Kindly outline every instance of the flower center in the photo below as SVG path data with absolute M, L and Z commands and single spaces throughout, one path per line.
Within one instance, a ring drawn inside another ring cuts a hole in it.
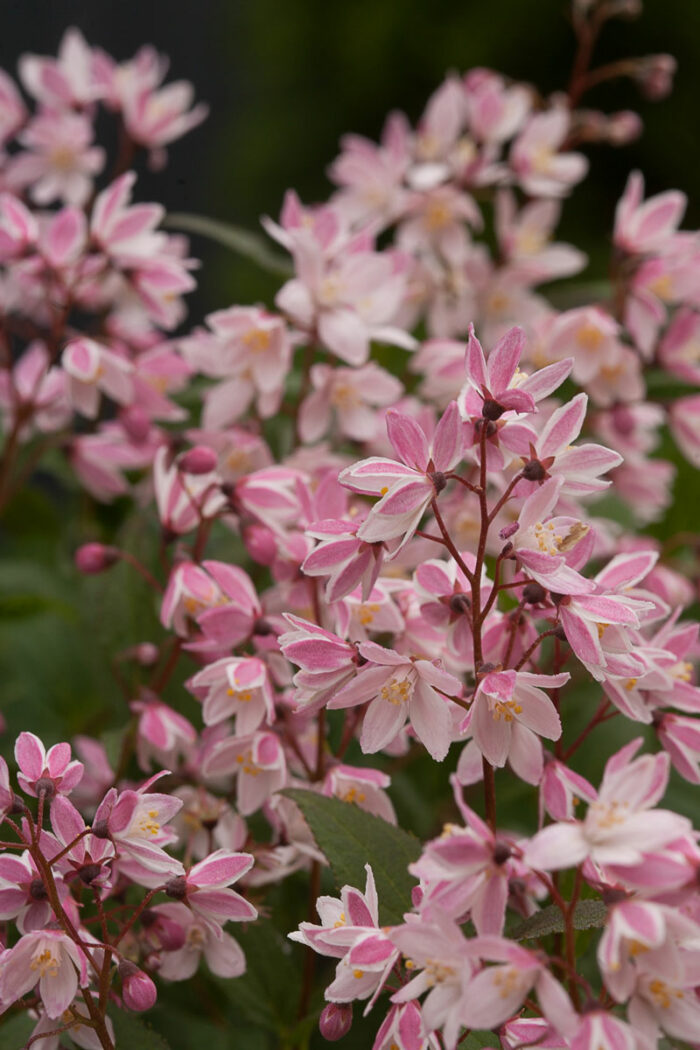
M 59 959 L 55 956 L 50 948 L 44 948 L 41 952 L 35 955 L 32 960 L 30 966 L 32 970 L 38 971 L 40 978 L 57 976 L 60 965 Z

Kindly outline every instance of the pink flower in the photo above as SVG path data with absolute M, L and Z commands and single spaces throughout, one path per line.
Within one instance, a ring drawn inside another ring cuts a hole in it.
M 164 945 L 158 961 L 158 975 L 164 979 L 174 981 L 187 980 L 194 975 L 203 956 L 211 972 L 221 978 L 231 978 L 240 976 L 245 972 L 246 966 L 244 953 L 235 939 L 221 929 L 220 925 L 195 914 L 180 902 L 174 901 L 154 907 L 155 924 L 161 923 L 169 932 L 173 946 Z
M 447 753 L 452 737 L 452 716 L 444 692 L 455 697 L 461 693 L 462 685 L 455 677 L 426 660 L 410 658 L 371 642 L 362 642 L 357 649 L 367 662 L 359 671 L 356 677 L 333 696 L 327 705 L 329 709 L 340 709 L 370 702 L 363 721 L 360 743 L 364 752 L 373 753 L 390 745 L 408 720 L 423 744 L 436 761 L 441 761 Z
M 53 1019 L 58 1019 L 73 1001 L 79 986 L 84 987 L 88 984 L 87 965 L 85 955 L 63 931 L 48 929 L 26 933 L 15 946 L 4 954 L 0 976 L 0 996 L 4 1003 L 14 1003 L 38 984 L 38 993 L 48 1016 Z
M 663 712 L 655 723 L 659 741 L 668 754 L 675 769 L 689 783 L 700 784 L 700 719 L 685 717 L 669 712 Z
M 498 963 L 484 968 L 467 983 L 462 1003 L 464 1024 L 470 1028 L 489 1029 L 496 1028 L 519 1010 L 532 988 L 537 992 L 541 1008 L 545 1016 L 555 1023 L 562 1015 L 568 1019 L 573 1013 L 568 997 L 561 986 L 546 969 L 540 956 L 516 943 L 497 936 L 482 936 L 469 943 L 470 951 L 482 958 Z
M 287 195 L 282 216 L 284 229 L 268 221 L 265 228 L 293 254 L 297 276 L 285 284 L 275 298 L 276 305 L 298 327 L 348 364 L 359 366 L 366 362 L 371 340 L 386 342 L 412 350 L 416 343 L 408 333 L 391 325 L 406 293 L 406 258 L 397 252 L 374 252 L 368 234 L 361 234 L 353 239 L 345 232 L 339 214 L 329 205 L 320 210 L 317 223 L 304 224 L 302 207 L 294 195 Z
M 120 792 L 111 787 L 98 807 L 92 824 L 93 834 L 100 838 L 111 838 L 121 862 L 129 872 L 131 878 L 143 885 L 159 885 L 169 877 L 180 875 L 184 870 L 180 861 L 168 855 L 162 848 L 176 840 L 176 836 L 167 823 L 182 808 L 182 799 L 149 790 L 154 781 L 166 774 L 162 773 L 151 778 L 136 790 L 128 789 Z
M 205 725 L 215 725 L 232 716 L 236 718 L 236 733 L 240 736 L 247 735 L 258 729 L 263 721 L 270 723 L 275 719 L 274 701 L 267 668 L 260 659 L 253 657 L 231 658 L 227 657 L 212 663 L 192 677 L 187 684 L 191 692 L 203 701 L 203 718 Z
M 31 199 L 41 206 L 57 200 L 77 206 L 85 205 L 93 186 L 93 179 L 103 168 L 105 156 L 103 148 L 90 145 L 93 135 L 92 123 L 86 115 L 68 111 L 44 111 L 36 115 L 19 135 L 18 140 L 25 150 L 12 158 L 8 168 L 8 180 L 11 187 L 23 188 L 29 186 Z
M 165 213 L 162 205 L 141 203 L 133 205 L 129 203 L 136 176 L 135 172 L 127 172 L 115 180 L 97 196 L 93 205 L 90 230 L 92 239 L 106 255 L 118 265 L 127 267 L 162 252 L 166 242 L 166 235 L 154 231 Z
M 435 909 L 458 921 L 469 915 L 478 933 L 502 933 L 509 890 L 509 880 L 515 873 L 510 846 L 506 840 L 497 838 L 484 822 L 465 804 L 455 784 L 455 797 L 461 813 L 468 827 L 464 828 L 451 824 L 445 825 L 441 835 L 426 844 L 420 859 L 409 866 L 410 872 L 421 880 L 423 895 L 420 905 L 420 913 L 430 920 Z
M 22 440 L 28 438 L 34 428 L 41 432 L 53 432 L 65 426 L 71 418 L 71 408 L 67 395 L 66 375 L 59 367 L 51 366 L 49 354 L 44 342 L 32 341 L 9 373 L 7 370 L 0 373 L 0 406 L 4 419 L 4 426 L 9 430 L 13 425 L 18 411 L 31 406 L 32 411 L 19 431 Z
M 668 247 L 674 236 L 684 213 L 687 201 L 686 195 L 678 191 L 669 191 L 652 197 L 643 203 L 644 183 L 642 174 L 636 171 L 630 174 L 623 195 L 618 203 L 615 217 L 614 240 L 615 245 L 632 254 L 642 254 L 661 250 Z
M 83 764 L 76 760 L 71 760 L 71 749 L 68 743 L 62 742 L 52 746 L 47 753 L 40 739 L 30 732 L 22 732 L 17 739 L 14 752 L 19 769 L 17 778 L 21 789 L 31 796 L 38 797 L 43 791 L 47 799 L 52 799 L 58 794 L 68 795 L 79 782 L 83 773 Z
M 608 761 L 598 797 L 590 806 L 583 821 L 564 822 L 548 826 L 536 834 L 525 851 L 524 861 L 530 866 L 550 870 L 573 867 L 589 857 L 597 864 L 625 866 L 637 864 L 645 852 L 653 853 L 691 829 L 687 819 L 670 811 L 653 808 L 666 790 L 670 761 L 665 754 L 647 755 L 631 760 L 642 743 L 639 737 L 619 751 Z
M 574 518 L 559 516 L 549 518 L 560 497 L 563 485 L 562 479 L 552 477 L 547 480 L 526 499 L 521 509 L 517 522 L 502 531 L 501 538 L 509 540 L 518 564 L 528 576 L 547 589 L 560 594 L 572 593 L 581 595 L 593 590 L 594 585 L 566 563 L 578 546 L 585 541 L 590 528 Z
M 25 88 L 34 98 L 49 108 L 70 108 L 83 106 L 99 98 L 99 87 L 93 75 L 93 53 L 78 28 L 72 27 L 66 30 L 59 45 L 57 58 L 26 53 L 20 57 L 18 65 L 20 77 Z
M 392 1005 L 377 1032 L 372 1050 L 418 1050 L 422 1050 L 426 1044 L 426 1039 L 423 1033 L 423 1026 L 420 1008 L 415 1001 Z
M 552 476 L 562 478 L 562 494 L 578 495 L 601 491 L 608 487 L 611 482 L 600 479 L 600 475 L 618 466 L 623 458 L 617 453 L 593 443 L 573 446 L 572 442 L 578 437 L 585 418 L 588 399 L 586 394 L 578 394 L 569 402 L 554 411 L 545 425 L 535 445 L 531 447 L 529 460 L 524 457 L 523 477 L 530 482 L 540 482 Z
M 125 124 L 131 139 L 153 150 L 164 147 L 182 136 L 205 120 L 210 110 L 203 102 L 193 106 L 194 92 L 193 85 L 186 81 L 175 81 L 157 90 L 152 86 L 140 86 L 133 80 L 123 80 L 122 109 Z M 161 155 L 156 154 L 157 163 Z
M 75 408 L 88 418 L 96 418 L 99 408 L 100 392 L 104 392 L 119 404 L 129 405 L 133 398 L 133 386 L 131 376 L 133 369 L 129 362 L 91 339 L 82 338 L 68 343 L 62 355 L 61 363 L 69 378 L 68 391 Z
M 62 796 L 58 796 L 53 803 L 51 809 L 51 825 L 56 839 L 55 854 L 64 853 L 59 860 L 53 862 L 67 882 L 72 878 L 77 877 L 82 885 L 98 887 L 110 886 L 111 876 L 111 864 L 115 856 L 114 846 L 110 841 L 91 834 L 85 834 L 89 830 L 80 814 L 71 801 Z
M 470 946 L 458 925 L 444 916 L 436 915 L 433 921 L 427 922 L 414 915 L 408 915 L 406 924 L 393 929 L 390 934 L 391 940 L 400 950 L 403 956 L 413 964 L 411 968 L 420 971 L 391 998 L 393 1003 L 411 1002 L 429 991 L 421 1007 L 424 1028 L 427 1034 L 441 1028 L 446 1050 L 454 1050 L 462 1026 L 463 1006 L 466 990 L 476 968 Z
M 19 198 L 10 193 L 5 192 L 0 195 L 0 259 L 3 263 L 21 256 L 31 247 L 35 244 L 38 236 L 38 224 L 36 218 L 22 202 Z
M 357 519 L 351 520 L 332 519 L 315 522 L 305 530 L 306 535 L 320 541 L 312 552 L 307 555 L 301 566 L 304 575 L 315 577 L 328 576 L 325 592 L 326 599 L 330 604 L 345 597 L 361 585 L 362 598 L 366 601 L 376 582 L 384 560 L 385 548 L 383 542 L 369 543 L 361 540 L 357 534 L 363 520 Z
M 366 767 L 352 767 L 342 764 L 332 767 L 327 774 L 322 789 L 324 795 L 338 798 L 343 801 L 356 805 L 360 808 L 391 823 L 396 824 L 396 816 L 390 799 L 385 792 L 391 781 L 388 775 L 379 770 Z
M 154 762 L 161 768 L 165 765 L 177 766 L 180 758 L 192 750 L 197 738 L 196 731 L 190 722 L 181 714 L 151 695 L 146 694 L 143 699 L 130 702 L 130 709 L 138 716 L 137 731 L 137 754 L 140 767 L 145 771 L 151 768 Z
M 486 759 L 496 767 L 503 767 L 511 752 L 531 750 L 538 743 L 532 739 L 533 734 L 554 740 L 561 736 L 561 722 L 555 706 L 540 687 L 559 688 L 570 679 L 568 672 L 550 676 L 510 670 L 488 673 L 480 679 L 473 704 L 470 726 L 475 742 Z
M 245 898 L 228 887 L 249 871 L 253 864 L 253 857 L 246 853 L 236 853 L 220 848 L 191 867 L 185 876 L 177 876 L 166 885 L 166 894 L 178 900 L 182 900 L 199 917 L 219 925 L 229 921 L 254 921 L 259 913 Z
M 364 894 L 354 887 L 343 886 L 340 898 L 320 897 L 315 904 L 323 925 L 302 922 L 298 930 L 288 935 L 291 939 L 307 945 L 320 954 L 340 959 L 336 971 L 335 979 L 326 990 L 326 999 L 332 1002 L 347 1002 L 357 999 L 370 999 L 369 1009 L 383 986 L 396 960 L 398 953 L 384 931 L 379 926 L 377 894 L 371 865 L 364 866 L 368 875 Z
M 358 654 L 356 646 L 317 625 L 291 614 L 284 614 L 285 619 L 293 629 L 279 636 L 280 648 L 288 660 L 301 668 L 294 678 L 296 690 L 295 698 L 297 707 L 310 712 L 321 707 L 351 679 L 355 676 L 358 662 Z
M 445 474 L 454 468 L 462 457 L 462 439 L 460 418 L 456 403 L 451 402 L 437 425 L 432 442 L 429 446 L 425 432 L 411 417 L 392 410 L 387 413 L 387 433 L 400 462 L 375 457 L 361 461 L 341 472 L 339 476 L 340 483 L 357 492 L 381 496 L 357 532 L 358 537 L 367 542 L 400 540 L 393 553 L 397 554 L 413 535 L 431 502 L 445 486 Z
M 559 197 L 565 195 L 569 188 L 584 177 L 588 169 L 588 162 L 582 154 L 573 152 L 563 153 L 559 152 L 569 132 L 571 118 L 568 110 L 563 106 L 555 106 L 550 109 L 532 116 L 514 142 L 510 152 L 510 163 L 526 193 L 538 197 Z
M 171 454 L 166 447 L 161 447 L 157 452 L 153 466 L 153 482 L 160 521 L 164 528 L 174 534 L 183 534 L 195 528 L 205 519 L 214 517 L 227 506 L 228 500 L 221 490 L 221 479 L 215 469 L 201 474 L 192 474 L 180 469 L 178 461 L 171 459 Z
M 334 414 L 339 432 L 356 441 L 371 441 L 376 434 L 378 422 L 375 408 L 394 404 L 401 396 L 403 387 L 400 381 L 373 362 L 355 369 L 345 368 L 333 368 L 329 365 L 319 364 L 312 367 L 310 377 L 313 390 L 302 402 L 299 415 L 299 433 L 302 440 L 308 443 L 315 442 L 325 434 Z
M 287 769 L 284 749 L 275 733 L 260 731 L 245 737 L 228 737 L 215 742 L 206 752 L 202 764 L 202 772 L 205 777 L 212 778 L 233 774 L 237 775 L 237 808 L 244 817 L 258 811 L 270 796 L 284 787 L 287 781 Z
M 514 327 L 493 347 L 487 360 L 471 324 L 465 360 L 468 385 L 477 391 L 483 403 L 481 413 L 484 418 L 496 421 L 506 410 L 520 413 L 535 411 L 534 397 L 526 391 L 512 385 L 525 343 L 525 334 L 522 329 Z
M 215 578 L 202 567 L 187 560 L 176 564 L 170 575 L 161 606 L 160 619 L 164 627 L 173 629 L 182 637 L 187 637 L 190 632 L 188 619 L 195 620 L 198 615 L 206 609 L 226 601 Z

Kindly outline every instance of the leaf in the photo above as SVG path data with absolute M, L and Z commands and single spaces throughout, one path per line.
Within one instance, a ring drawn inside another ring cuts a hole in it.
M 421 852 L 421 844 L 415 836 L 349 803 L 326 797 L 305 789 L 288 789 L 282 793 L 297 804 L 307 821 L 318 846 L 328 859 L 338 886 L 349 885 L 364 889 L 366 877 L 364 866 L 368 863 L 372 866 L 378 894 L 381 922 L 390 925 L 401 924 L 404 913 L 411 908 L 411 891 L 416 882 L 407 870 L 409 864 L 417 860 Z
M 30 1037 L 37 1021 L 29 1017 L 26 1011 L 8 1015 L 7 1020 L 0 1018 L 0 1045 L 6 1050 L 22 1050 Z
M 516 927 L 509 935 L 514 939 L 519 940 L 543 937 L 555 933 L 565 932 L 564 916 L 558 906 L 551 905 L 538 912 Z M 605 925 L 607 914 L 607 909 L 604 903 L 598 900 L 584 900 L 577 903 L 574 910 L 573 925 L 575 929 L 580 930 L 601 927 Z
M 269 248 L 266 240 L 260 235 L 240 227 L 203 216 L 185 213 L 176 213 L 166 216 L 165 225 L 170 228 L 201 235 L 215 241 L 252 261 L 266 271 L 289 278 L 294 272 L 290 263 L 285 257 Z
M 134 1014 L 119 1010 L 115 1008 L 108 1011 L 114 1026 L 116 1048 L 127 1050 L 170 1050 L 170 1044 L 153 1028 L 146 1022 Z
M 486 1050 L 486 1048 L 494 1048 L 500 1045 L 500 1039 L 492 1032 L 481 1030 L 479 1031 L 471 1031 L 467 1037 L 460 1040 L 460 1050 Z
M 265 1029 L 280 1033 L 297 1024 L 295 1015 L 300 989 L 300 973 L 292 958 L 292 945 L 269 920 L 258 920 L 245 930 L 237 930 L 235 935 L 246 955 L 246 973 L 234 980 L 216 980 L 217 987 L 226 999 L 248 1020 Z

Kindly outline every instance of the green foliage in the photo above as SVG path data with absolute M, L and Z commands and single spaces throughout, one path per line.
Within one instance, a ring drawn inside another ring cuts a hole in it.
M 372 867 L 379 899 L 380 922 L 392 925 L 401 923 L 405 912 L 411 908 L 411 891 L 416 882 L 407 871 L 408 865 L 419 858 L 421 847 L 419 840 L 409 833 L 348 803 L 301 789 L 289 789 L 283 793 L 298 805 L 309 825 L 316 841 L 328 860 L 339 888 L 347 884 L 363 889 L 366 881 L 365 864 L 369 863 Z
M 534 914 L 512 930 L 508 935 L 514 939 L 521 940 L 538 938 L 557 933 L 563 933 L 566 929 L 564 917 L 558 906 L 551 905 Z M 584 900 L 578 902 L 575 907 L 573 917 L 573 925 L 576 930 L 585 930 L 604 926 L 607 914 L 606 905 L 600 900 Z
M 30 1037 L 36 1022 L 24 1012 L 12 1013 L 6 1017 L 0 1017 L 0 1046 L 5 1050 L 22 1050 Z
M 108 1012 L 114 1026 L 116 1047 L 123 1047 L 129 1050 L 171 1050 L 170 1044 L 146 1021 L 137 1015 L 113 1008 Z
M 221 222 L 204 216 L 179 213 L 169 215 L 165 224 L 173 229 L 201 235 L 209 238 L 253 262 L 267 272 L 286 277 L 292 276 L 293 269 L 287 258 L 270 249 L 266 240 L 263 236 L 233 224 Z

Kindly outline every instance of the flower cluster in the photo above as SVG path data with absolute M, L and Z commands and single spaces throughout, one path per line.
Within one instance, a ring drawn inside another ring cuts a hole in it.
M 218 978 L 242 975 L 245 955 L 224 924 L 255 921 L 258 909 L 229 886 L 238 879 L 269 908 L 268 887 L 305 872 L 321 923 L 303 922 L 292 938 L 336 962 L 318 1025 L 329 1041 L 349 1032 L 355 999 L 380 1012 L 374 1050 L 454 1049 L 470 1029 L 492 1029 L 507 1050 L 538 1044 L 564 1050 L 655 1050 L 661 1037 L 694 1041 L 700 1028 L 699 848 L 689 819 L 661 805 L 672 767 L 688 784 L 700 784 L 700 689 L 694 681 L 699 625 L 683 616 L 697 592 L 672 552 L 625 526 L 621 500 L 642 526 L 661 517 L 670 500 L 674 467 L 653 454 L 665 424 L 690 462 L 700 463 L 699 395 L 657 400 L 659 372 L 699 385 L 698 233 L 678 230 L 686 198 L 676 192 L 644 199 L 642 177 L 632 173 L 614 219 L 609 299 L 557 310 L 539 287 L 584 269 L 584 254 L 554 239 L 561 201 L 587 173 L 586 142 L 626 143 L 642 127 L 635 114 L 591 111 L 578 104 L 588 87 L 622 73 L 657 98 L 668 89 L 673 61 L 662 55 L 576 70 L 568 92 L 548 97 L 484 68 L 446 79 L 413 129 L 402 115 L 390 115 L 379 144 L 348 136 L 329 172 L 337 188 L 327 203 L 307 207 L 291 190 L 266 231 L 290 256 L 291 273 L 270 305 L 230 305 L 184 333 L 184 295 L 195 286 L 186 242 L 161 230 L 162 207 L 133 201 L 140 152 L 157 168 L 168 144 L 204 118 L 187 83 L 163 85 L 165 62 L 148 48 L 120 65 L 70 30 L 56 59 L 25 55 L 18 71 L 34 113 L 7 74 L 0 79 L 0 271 L 2 327 L 0 509 L 9 503 L 49 447 L 65 453 L 79 485 L 99 503 L 128 496 L 157 539 L 150 559 L 139 560 L 114 534 L 78 549 L 75 568 L 87 576 L 124 561 L 146 581 L 160 625 L 114 658 L 129 665 L 119 757 L 111 766 L 102 740 L 84 736 L 49 748 L 25 731 L 16 745 L 18 796 L 0 765 L 0 805 L 7 834 L 0 853 L 0 916 L 9 926 L 0 961 L 0 1008 L 30 1009 L 42 1048 L 63 1033 L 88 1050 L 114 1050 L 109 1009 L 148 1010 L 163 982 L 189 979 L 203 960 Z M 399 924 L 382 922 L 376 864 L 366 864 L 366 885 L 318 896 L 322 871 L 334 859 L 302 803 L 336 800 L 395 827 L 392 773 L 451 756 L 458 819 L 422 845 L 408 871 L 415 883 Z M 620 726 L 597 790 L 578 765 L 599 725 Z M 575 2 L 574 27 L 589 51 L 604 22 L 631 5 Z M 123 147 L 111 173 L 93 132 L 100 107 L 117 116 Z M 534 811 L 511 828 L 503 819 L 497 786 L 520 784 Z M 579 965 L 576 929 L 605 923 L 593 957 Z M 307 961 L 298 1013 L 302 1023 L 311 1009 L 314 969 Z

